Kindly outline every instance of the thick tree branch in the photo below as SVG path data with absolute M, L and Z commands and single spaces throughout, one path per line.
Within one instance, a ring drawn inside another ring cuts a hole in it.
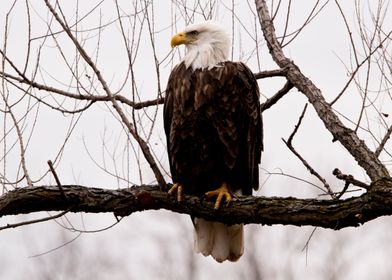
M 286 77 L 293 85 L 307 97 L 326 127 L 332 134 L 334 140 L 338 140 L 355 159 L 358 163 L 366 172 L 371 179 L 374 180 L 389 176 L 388 170 L 379 160 L 376 154 L 370 150 L 362 140 L 358 138 L 357 134 L 352 130 L 343 125 L 323 96 L 320 90 L 303 74 L 295 63 L 286 57 L 280 44 L 277 39 L 273 22 L 269 14 L 268 8 L 265 0 L 256 0 L 256 6 L 262 30 L 272 57 L 277 64 L 283 69 L 288 69 Z
M 217 210 L 213 210 L 213 202 L 206 201 L 194 196 L 185 195 L 183 202 L 178 203 L 174 197 L 168 197 L 167 193 L 160 191 L 158 186 L 135 186 L 131 188 L 113 190 L 97 188 L 90 188 L 76 185 L 68 186 L 62 186 L 67 198 L 66 200 L 57 186 L 39 186 L 22 188 L 11 191 L 0 197 L 0 217 L 42 211 L 61 211 L 97 213 L 102 212 L 111 212 L 118 216 L 127 216 L 137 211 L 165 209 L 179 213 L 188 214 L 210 220 L 220 221 L 228 224 L 239 223 L 247 224 L 252 223 L 269 225 L 273 224 L 294 225 L 299 226 L 308 225 L 326 228 L 339 229 L 346 227 L 355 227 L 383 215 L 392 215 L 392 178 L 384 178 L 373 183 L 370 191 L 358 197 L 340 200 L 299 199 L 290 197 L 284 198 L 250 197 L 238 197 L 230 206 Z

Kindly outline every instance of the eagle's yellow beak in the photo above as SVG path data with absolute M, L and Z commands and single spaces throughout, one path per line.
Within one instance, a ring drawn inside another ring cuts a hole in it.
M 171 47 L 174 48 L 174 47 L 182 44 L 186 44 L 188 41 L 188 39 L 185 33 L 184 32 L 180 32 L 173 36 L 171 40 Z

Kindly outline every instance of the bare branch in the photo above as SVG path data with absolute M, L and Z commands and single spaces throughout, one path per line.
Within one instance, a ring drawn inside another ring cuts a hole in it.
M 329 1 L 329 0 L 322 4 L 320 8 L 318 8 L 320 2 L 321 1 L 317 0 L 309 14 L 303 24 L 296 30 L 290 34 L 286 34 L 287 32 L 287 27 L 285 27 L 284 35 L 282 37 L 281 44 L 283 48 L 290 44 L 297 37 L 298 37 L 301 32 L 312 22 L 321 11 L 325 8 Z M 291 37 L 293 37 L 289 39 L 287 43 L 284 43 L 284 39 Z M 289 15 L 287 14 L 286 26 L 288 23 Z M 288 12 L 286 13 L 289 13 L 290 8 L 288 8 Z M 290 2 L 289 6 L 290 4 L 291 6 L 291 0 Z
M 268 8 L 265 0 L 256 0 L 256 5 L 263 33 L 267 43 L 270 52 L 275 62 L 282 68 L 290 67 L 287 73 L 287 79 L 307 97 L 326 127 L 332 134 L 334 140 L 338 140 L 347 150 L 364 170 L 373 181 L 384 177 L 388 177 L 389 173 L 387 169 L 379 160 L 376 156 L 357 135 L 354 131 L 346 127 L 339 119 L 333 111 L 331 107 L 325 100 L 319 89 L 306 77 L 302 73 L 296 64 L 285 56 L 281 46 L 277 39 L 274 26 L 269 14 Z
M 280 90 L 274 95 L 263 103 L 262 103 L 260 108 L 262 112 L 268 109 L 275 104 L 284 96 L 293 88 L 293 86 L 290 81 L 287 81 L 286 83 L 281 90 Z
M 333 176 L 334 174 L 338 179 L 343 180 L 350 184 L 352 184 L 359 187 L 369 190 L 370 188 L 370 186 L 356 179 L 351 175 L 347 175 L 342 173 L 337 167 L 333 172 Z
M 293 131 L 289 137 L 287 143 L 290 145 L 292 145 L 292 141 L 299 128 L 301 124 L 307 109 L 308 104 L 305 104 L 304 108 L 299 118 L 297 125 L 295 125 L 295 127 Z
M 67 91 L 62 90 L 57 88 L 41 84 L 34 81 L 28 80 L 26 76 L 19 77 L 0 71 L 0 77 L 16 81 L 20 83 L 28 85 L 36 89 L 58 94 L 63 96 L 78 100 L 86 100 L 94 102 L 101 102 L 110 101 L 110 97 L 106 96 L 88 95 L 78 94 Z M 128 105 L 136 110 L 142 109 L 146 107 L 160 105 L 158 104 L 163 104 L 164 100 L 163 98 L 158 98 L 158 99 L 139 102 L 135 102 L 130 100 L 124 96 L 120 95 L 114 95 L 113 98 L 118 101 L 127 105 Z
M 255 78 L 257 79 L 261 79 L 273 77 L 280 76 L 286 76 L 286 73 L 288 69 L 284 68 L 280 68 L 282 69 L 270 70 L 263 71 L 256 73 L 254 73 Z
M 308 170 L 308 171 L 322 182 L 328 194 L 334 199 L 337 197 L 331 189 L 329 185 L 323 177 L 313 168 L 310 165 L 295 149 L 292 144 L 292 141 L 301 124 L 306 111 L 307 107 L 308 104 L 306 104 L 301 114 L 297 124 L 294 129 L 292 133 L 289 137 L 287 141 L 282 138 L 283 141 L 286 145 L 302 163 Z
M 378 148 L 376 149 L 375 154 L 378 157 L 381 153 L 390 137 L 392 133 L 392 125 L 391 125 L 383 138 Z
M 20 149 L 20 160 L 25 179 L 26 179 L 27 183 L 29 186 L 33 186 L 33 183 L 31 179 L 27 168 L 25 154 L 26 156 L 26 151 L 23 138 L 22 132 L 19 125 L 17 120 L 13 112 L 12 113 L 12 109 L 8 104 L 6 100 L 4 100 L 8 108 L 8 112 L 7 112 L 11 117 L 13 121 L 16 131 L 18 138 L 19 145 Z
M 14 228 L 27 225 L 39 223 L 51 220 L 62 217 L 64 215 L 70 211 L 68 210 L 66 210 L 56 215 L 43 218 L 39 219 L 35 219 L 23 222 L 12 224 L 8 224 L 5 226 L 0 226 L 0 231 L 5 229 Z
M 67 198 L 63 189 L 61 183 L 57 174 L 54 168 L 53 164 L 51 160 L 47 160 L 49 161 L 47 162 L 49 166 L 50 170 L 54 177 L 57 185 L 59 187 L 60 191 L 62 194 L 64 199 L 68 199 Z

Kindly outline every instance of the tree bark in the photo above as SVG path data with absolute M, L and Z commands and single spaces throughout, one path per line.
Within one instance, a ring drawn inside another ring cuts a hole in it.
M 384 178 L 374 182 L 370 190 L 358 197 L 339 200 L 299 199 L 291 197 L 284 198 L 280 197 L 259 197 L 245 196 L 237 197 L 229 206 L 223 206 L 218 210 L 213 209 L 213 202 L 204 200 L 194 196 L 185 195 L 183 202 L 178 203 L 174 197 L 169 197 L 166 192 L 160 191 L 158 186 L 141 185 L 130 188 L 113 190 L 97 188 L 92 188 L 76 185 L 62 186 L 62 190 L 56 186 L 40 186 L 21 188 L 9 192 L 0 197 L 0 216 L 13 215 L 44 211 L 54 211 L 87 212 L 91 213 L 110 212 L 117 216 L 127 216 L 138 211 L 165 209 L 180 213 L 222 222 L 228 224 L 236 224 L 236 223 L 269 225 L 276 224 L 301 226 L 308 225 L 334 229 L 336 230 L 347 227 L 355 227 L 380 216 L 392 214 L 392 178 Z

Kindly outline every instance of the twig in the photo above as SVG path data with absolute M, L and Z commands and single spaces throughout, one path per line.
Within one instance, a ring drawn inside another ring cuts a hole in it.
M 10 228 L 14 228 L 27 225 L 32 224 L 43 222 L 55 219 L 60 217 L 64 215 L 70 211 L 70 209 L 68 209 L 56 215 L 39 219 L 36 219 L 18 223 L 12 224 L 8 224 L 5 226 L 0 227 L 0 230 L 8 229 Z
M 292 144 L 292 141 L 294 136 L 297 132 L 301 124 L 306 111 L 307 107 L 308 104 L 306 104 L 299 119 L 297 124 L 294 129 L 292 133 L 289 137 L 287 141 L 282 138 L 283 141 L 290 150 L 291 151 L 292 151 L 308 170 L 311 174 L 317 177 L 323 184 L 329 195 L 334 199 L 336 199 L 336 195 L 335 194 L 331 189 L 329 185 L 323 177 L 314 169 L 310 166 L 307 162 L 295 149 Z
M 370 185 L 364 183 L 356 179 L 351 175 L 347 175 L 342 173 L 338 168 L 335 168 L 333 171 L 333 175 L 335 175 L 338 179 L 346 181 L 346 183 L 355 185 L 356 186 L 369 190 L 370 189 Z M 340 195 L 341 197 L 343 190 Z M 345 187 L 347 190 L 346 186 Z
M 60 181 L 55 170 L 53 166 L 53 164 L 51 160 L 48 160 L 47 162 L 49 166 L 50 170 L 53 175 L 57 185 L 59 188 L 61 193 L 66 200 L 67 198 L 67 197 L 62 186 Z
M 319 5 L 320 0 L 317 0 L 311 11 L 306 19 L 302 25 L 298 28 L 292 32 L 288 34 L 285 34 L 282 39 L 282 48 L 284 48 L 297 38 L 300 34 L 305 28 L 305 27 L 313 21 L 327 5 L 329 1 L 327 1 L 321 5 L 321 6 L 317 11 L 316 9 Z M 287 41 L 287 42 L 283 44 L 283 40 L 290 37 L 292 38 Z
M 280 89 L 275 95 L 274 94 L 271 98 L 267 99 L 263 104 L 262 103 L 260 108 L 261 112 L 262 112 L 268 109 L 275 104 L 284 96 L 293 88 L 293 86 L 290 81 L 287 81 L 283 87 L 284 88 Z
M 52 173 L 58 186 L 61 188 L 62 188 L 61 185 L 61 183 L 53 166 L 53 164 L 51 160 L 48 160 L 47 162 L 50 168 L 50 170 Z M 63 190 L 62 191 L 63 193 Z
M 318 227 L 314 227 L 305 244 L 301 251 L 305 251 L 306 255 L 306 266 L 308 263 L 308 251 L 310 242 L 312 238 Z
M 42 256 L 48 254 L 57 250 L 73 242 L 82 235 L 82 232 L 79 232 L 75 237 L 68 241 L 62 244 L 61 245 L 49 250 L 42 253 L 37 254 L 29 256 L 29 258 L 34 258 Z
M 392 125 L 391 125 L 381 142 L 378 148 L 376 149 L 375 154 L 378 158 L 380 154 L 384 148 L 385 145 L 390 137 L 392 133 Z
M 335 197 L 338 199 L 340 199 L 347 190 L 350 184 L 350 182 L 348 181 L 346 181 L 344 187 L 340 193 Z
M 294 129 L 292 133 L 289 137 L 287 142 L 291 147 L 293 138 L 294 137 L 298 130 L 300 125 L 301 125 L 302 121 L 307 109 L 308 104 L 305 104 L 304 108 L 300 116 L 297 124 Z
M 307 253 L 309 246 L 311 240 L 313 236 L 317 229 L 317 227 L 314 227 L 305 244 L 301 250 L 301 252 L 305 251 L 306 249 L 306 253 Z
M 25 156 L 26 154 L 26 147 L 24 144 L 22 132 L 19 125 L 17 120 L 10 106 L 9 106 L 7 100 L 6 103 L 6 107 L 8 107 L 8 112 L 13 120 L 16 131 L 18 138 L 20 149 L 21 165 L 24 173 L 24 177 L 26 178 L 27 183 L 30 187 L 34 185 L 29 175 L 28 170 L 26 164 Z

